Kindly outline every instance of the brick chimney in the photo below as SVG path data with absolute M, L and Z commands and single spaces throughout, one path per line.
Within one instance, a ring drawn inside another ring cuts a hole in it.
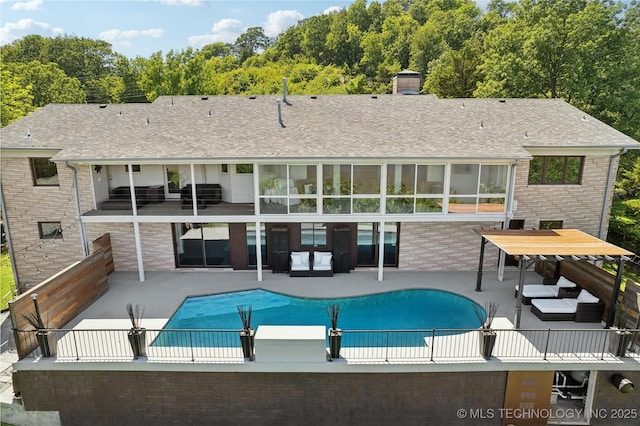
M 421 89 L 421 83 L 420 74 L 421 73 L 409 70 L 405 70 L 396 74 L 393 78 L 393 94 L 419 94 Z

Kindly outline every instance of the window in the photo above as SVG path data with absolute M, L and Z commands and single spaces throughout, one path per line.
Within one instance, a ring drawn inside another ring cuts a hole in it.
M 561 229 L 563 228 L 563 222 L 562 220 L 558 220 L 542 221 L 542 219 L 539 223 L 539 228 L 540 230 Z
M 39 222 L 38 224 L 40 239 L 63 239 L 61 222 Z
M 35 186 L 58 186 L 59 184 L 57 168 L 56 164 L 52 162 L 47 158 L 34 158 L 30 159 L 33 179 Z
M 221 164 L 221 169 L 222 173 L 228 173 L 228 164 Z
M 535 157 L 531 160 L 529 174 L 529 184 L 581 184 L 582 171 L 585 157 L 543 156 L 539 157 Z
M 325 247 L 327 244 L 327 234 L 326 225 L 322 223 L 301 223 L 301 247 Z
M 253 172 L 253 164 L 237 164 L 236 167 L 236 173 L 239 174 L 252 174 Z
M 136 173 L 137 172 L 141 172 L 141 166 L 139 165 L 132 165 L 132 172 Z M 129 172 L 128 165 L 125 165 L 125 172 Z

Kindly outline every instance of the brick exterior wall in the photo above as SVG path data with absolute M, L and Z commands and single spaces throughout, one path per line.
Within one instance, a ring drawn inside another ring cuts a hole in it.
M 503 227 L 501 222 L 480 223 L 460 222 L 434 222 L 430 223 L 402 223 L 399 247 L 399 269 L 404 270 L 456 271 L 465 270 L 477 270 L 480 251 L 481 237 L 473 230 L 483 228 Z M 498 259 L 498 250 L 493 245 L 486 245 L 484 264 L 488 268 L 492 265 L 497 265 Z
M 341 374 L 236 372 L 232 373 L 208 372 L 74 371 L 18 371 L 18 382 L 26 410 L 59 411 L 62 425 L 123 425 L 200 424 L 236 424 L 249 423 L 262 425 L 345 424 L 380 425 L 399 424 L 468 425 L 470 420 L 457 417 L 457 408 L 498 409 L 503 406 L 507 372 L 388 373 L 345 373 Z M 500 425 L 500 418 L 493 418 L 477 424 Z
M 167 223 L 141 223 L 140 230 L 144 269 L 151 271 L 166 271 L 175 270 L 175 262 L 171 226 Z M 110 232 L 115 269 L 122 271 L 137 271 L 138 268 L 133 227 L 131 223 L 90 223 L 85 227 L 89 241 L 95 239 L 107 232 Z
M 58 164 L 59 186 L 33 186 L 29 158 L 20 158 L 2 157 L 1 164 L 2 189 L 7 213 L 6 221 L 15 251 L 15 266 L 20 282 L 16 284 L 23 290 L 30 288 L 73 263 L 83 258 L 79 228 L 76 219 L 77 214 L 72 184 L 72 170 Z M 59 222 L 63 230 L 63 239 L 41 240 L 39 235 L 38 222 Z
M 540 220 L 563 220 L 563 228 L 575 228 L 597 237 L 600 223 L 610 158 L 609 156 L 602 157 L 585 157 L 582 185 L 528 185 L 529 162 L 522 162 L 517 168 L 516 176 L 515 199 L 517 203 L 517 210 L 514 214 L 514 219 L 525 219 L 525 228 L 530 229 L 534 228 L 538 229 Z M 607 209 L 608 211 L 612 201 L 613 190 L 608 201 Z M 617 157 L 614 172 L 614 180 L 617 167 Z

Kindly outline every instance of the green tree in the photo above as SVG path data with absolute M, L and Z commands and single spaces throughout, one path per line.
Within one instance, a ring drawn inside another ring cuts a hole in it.
M 3 65 L 3 69 L 8 71 L 15 76 L 23 88 L 28 89 L 31 95 L 33 107 L 41 107 L 51 103 L 85 103 L 85 94 L 78 79 L 69 77 L 54 63 L 49 63 L 43 64 L 38 61 L 33 61 L 29 63 L 11 63 Z
M 239 36 L 234 43 L 232 50 L 241 63 L 251 56 L 263 51 L 270 46 L 270 39 L 265 35 L 262 27 L 249 27 L 247 31 Z
M 3 127 L 27 115 L 36 109 L 33 105 L 33 97 L 30 92 L 31 90 L 31 85 L 24 86 L 20 77 L 12 73 L 7 69 L 2 69 L 0 81 L 0 127 Z

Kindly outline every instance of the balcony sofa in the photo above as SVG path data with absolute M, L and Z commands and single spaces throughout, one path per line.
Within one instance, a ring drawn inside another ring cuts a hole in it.
M 132 208 L 130 186 L 121 186 L 110 190 L 109 199 L 101 203 L 99 207 L 103 210 L 131 210 Z M 152 186 L 135 186 L 136 207 L 139 208 L 147 204 L 153 204 L 165 201 L 164 186 L 162 185 L 154 185 Z
M 206 208 L 207 205 L 220 203 L 222 200 L 222 189 L 220 184 L 214 183 L 204 183 L 202 184 L 196 184 L 196 195 L 198 208 Z M 193 209 L 193 200 L 192 185 L 188 183 L 185 187 L 181 188 L 181 209 Z

